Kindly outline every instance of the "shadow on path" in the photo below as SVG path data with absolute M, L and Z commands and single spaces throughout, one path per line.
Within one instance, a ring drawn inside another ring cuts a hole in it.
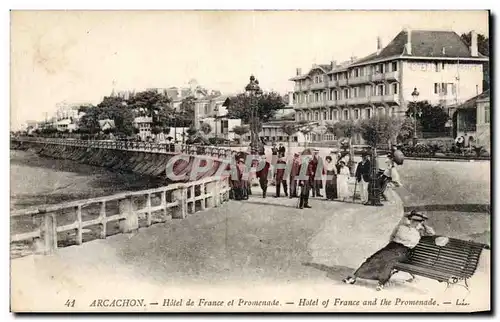
M 296 209 L 297 208 L 295 204 L 298 202 L 294 202 L 294 205 L 290 205 L 278 204 L 271 203 L 259 201 L 248 200 L 244 200 L 245 203 L 260 205 L 267 206 L 277 207 L 292 208 Z M 279 199 L 278 197 L 277 199 Z
M 333 266 L 329 266 L 322 264 L 306 262 L 302 263 L 303 266 L 310 267 L 326 272 L 328 278 L 341 282 L 346 277 L 354 272 L 354 269 L 344 266 L 337 265 Z
M 442 205 L 438 204 L 432 204 L 428 205 L 405 206 L 404 208 L 406 213 L 412 210 L 423 211 L 455 211 L 459 212 L 482 213 L 491 213 L 491 206 L 488 204 L 446 204 Z

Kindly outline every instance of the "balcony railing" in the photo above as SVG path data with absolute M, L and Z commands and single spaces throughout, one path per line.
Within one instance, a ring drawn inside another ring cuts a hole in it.
M 373 82 L 380 82 L 384 80 L 384 74 L 382 73 L 377 73 L 370 75 L 370 81 Z
M 329 80 L 328 84 L 328 88 L 329 86 L 330 88 L 339 86 L 338 84 L 338 80 Z
M 399 71 L 395 71 L 391 72 L 388 72 L 384 74 L 385 79 L 388 80 L 398 80 L 399 78 Z
M 383 98 L 385 102 L 387 102 L 398 103 L 399 101 L 399 95 L 397 94 L 390 94 L 388 95 L 384 95 Z
M 324 82 L 320 82 L 322 83 L 313 83 L 310 85 L 310 89 L 312 90 L 323 89 L 327 87 L 327 84 Z
M 346 79 L 339 79 L 338 82 L 338 86 L 346 86 L 348 84 L 348 80 Z
M 370 77 L 367 75 L 362 75 L 364 76 L 353 77 L 349 79 L 349 84 L 358 84 L 369 83 Z
M 349 99 L 348 102 L 349 105 L 355 105 L 368 104 L 369 102 L 369 98 L 367 97 L 353 97 Z

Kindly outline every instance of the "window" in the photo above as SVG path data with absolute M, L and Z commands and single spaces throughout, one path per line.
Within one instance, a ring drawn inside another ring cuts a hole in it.
M 445 83 L 441 83 L 441 94 L 447 95 L 447 84 Z
M 319 93 L 316 92 L 314 95 L 314 102 L 320 101 L 319 100 Z
M 353 90 L 353 97 L 358 97 L 359 95 L 359 89 L 358 87 L 354 87 Z
M 349 111 L 348 110 L 344 110 L 343 114 L 344 112 L 344 120 L 348 120 L 349 118 Z
M 322 101 L 326 101 L 327 99 L 327 92 L 323 92 L 322 95 L 323 93 L 322 97 Z
M 439 66 L 440 68 L 440 66 L 438 62 L 434 62 L 434 66 L 435 72 L 439 72 L 440 70 Z
M 360 76 L 360 72 L 359 68 L 355 68 L 357 69 L 354 69 L 354 77 L 359 77 Z
M 377 85 L 377 91 L 376 95 L 378 96 L 382 96 L 384 92 L 384 85 Z
M 376 72 L 379 73 L 384 73 L 385 71 L 385 65 L 383 64 L 378 64 L 376 68 Z
M 315 116 L 314 120 L 318 120 L 319 118 L 319 113 L 317 112 L 315 112 L 315 114 L 314 118 Z
M 488 104 L 486 104 L 484 108 L 485 113 L 484 117 L 485 115 L 484 121 L 485 119 L 485 123 L 490 123 L 490 105 Z
M 330 95 L 329 100 L 334 100 L 334 90 L 330 90 Z
M 360 115 L 359 117 L 359 109 L 355 109 L 354 112 L 354 117 L 356 120 L 359 119 Z
M 392 93 L 394 94 L 398 94 L 398 83 L 394 83 L 391 85 L 392 89 Z
M 342 98 L 347 99 L 349 98 L 349 89 L 344 89 L 344 94 L 343 92 L 344 97 Z
M 396 62 L 392 62 L 392 71 L 394 72 L 398 70 L 398 63 Z
M 440 90 L 439 83 L 434 83 L 434 92 L 435 94 L 439 94 L 439 88 Z
M 384 86 L 384 95 L 389 95 L 390 93 L 390 87 L 388 86 Z
M 333 120 L 338 120 L 338 111 L 337 110 L 333 110 Z
M 339 92 L 338 91 L 334 91 L 335 97 L 334 98 L 335 100 L 339 100 Z
M 323 120 L 326 120 L 327 118 L 327 112 L 325 112 L 327 111 L 323 112 Z
M 365 93 L 366 95 L 364 96 L 368 97 L 372 95 L 372 86 L 368 85 L 366 85 L 365 88 Z
M 367 118 L 371 118 L 371 109 L 367 108 L 369 109 L 366 109 L 366 114 Z

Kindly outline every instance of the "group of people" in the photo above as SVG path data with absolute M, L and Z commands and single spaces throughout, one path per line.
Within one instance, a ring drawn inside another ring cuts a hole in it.
M 281 197 L 282 192 L 286 197 L 299 199 L 298 208 L 312 208 L 309 204 L 309 197 L 324 197 L 321 193 L 323 186 L 323 180 L 326 175 L 325 186 L 325 197 L 329 200 L 346 201 L 353 196 L 348 187 L 348 183 L 351 177 L 349 153 L 345 152 L 337 154 L 335 162 L 333 157 L 329 155 L 323 160 L 319 155 L 319 150 L 314 149 L 311 154 L 303 154 L 295 153 L 292 159 L 287 161 L 284 154 L 286 149 L 280 143 L 280 147 L 273 146 L 271 163 L 262 155 L 251 160 L 251 168 L 247 169 L 245 155 L 236 156 L 236 168 L 237 174 L 231 181 L 233 199 L 246 200 L 251 194 L 251 183 L 254 179 L 258 179 L 263 198 L 267 198 L 267 189 L 270 181 L 274 181 L 276 186 L 276 193 L 274 197 Z M 371 186 L 372 168 L 368 153 L 363 153 L 361 162 L 357 165 L 355 173 L 356 185 L 363 203 L 368 203 Z M 377 178 L 382 199 L 387 199 L 383 193 L 389 182 L 393 181 L 395 170 L 391 154 L 388 154 L 385 169 L 381 170 Z

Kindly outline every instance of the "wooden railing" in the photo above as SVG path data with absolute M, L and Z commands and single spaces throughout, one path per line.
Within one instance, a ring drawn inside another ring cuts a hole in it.
M 25 137 L 14 137 L 10 139 L 13 142 L 26 142 L 44 144 L 49 144 L 80 147 L 122 150 L 157 153 L 181 153 L 193 155 L 204 155 L 216 158 L 229 158 L 235 155 L 238 152 L 229 148 L 210 146 L 160 143 L 146 142 L 99 140 L 85 140 L 53 138 Z
M 142 191 L 121 193 L 113 195 L 46 206 L 45 208 L 30 208 L 11 212 L 11 223 L 15 221 L 34 226 L 31 231 L 11 234 L 11 243 L 32 243 L 34 253 L 49 254 L 58 248 L 60 244 L 67 244 L 68 239 L 75 239 L 74 244 L 80 245 L 87 240 L 88 235 L 103 239 L 113 234 L 108 230 L 108 223 L 115 223 L 119 233 L 125 233 L 137 230 L 141 227 L 149 227 L 154 222 L 163 222 L 171 218 L 182 219 L 197 211 L 217 207 L 229 199 L 229 178 L 212 177 L 193 182 L 172 184 L 168 186 Z M 66 235 L 66 240 L 58 237 L 58 235 Z M 138 224 L 142 220 L 142 225 Z

